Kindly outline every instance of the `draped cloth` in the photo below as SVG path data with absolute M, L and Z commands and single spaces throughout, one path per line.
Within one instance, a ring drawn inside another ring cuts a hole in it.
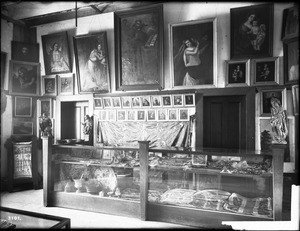
M 150 147 L 161 147 L 168 146 L 185 147 L 190 144 L 190 121 L 177 121 L 155 122 L 131 122 L 127 121 L 121 122 L 101 121 L 98 125 L 98 132 L 99 142 L 103 143 L 106 145 L 129 146 L 138 147 L 138 141 L 150 141 Z

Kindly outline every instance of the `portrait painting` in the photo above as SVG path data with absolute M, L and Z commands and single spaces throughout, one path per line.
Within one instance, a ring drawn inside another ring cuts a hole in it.
M 11 44 L 11 52 L 12 50 L 11 57 L 12 59 L 18 61 L 30 62 L 34 62 L 38 63 L 39 61 L 39 44 L 37 43 L 31 43 L 15 41 L 12 41 Z
M 286 90 L 285 88 L 283 89 L 264 89 L 260 90 L 260 101 L 261 107 L 260 105 L 261 116 L 270 116 L 271 114 L 271 107 L 272 109 L 271 100 L 272 98 L 276 98 L 280 103 L 280 105 L 285 111 L 286 109 L 286 104 L 287 106 L 286 99 Z
M 126 119 L 126 110 L 118 110 L 117 113 L 117 120 L 120 121 L 125 121 Z
M 167 110 L 168 109 L 159 109 L 158 111 L 157 109 L 157 113 L 158 115 L 157 114 L 158 121 L 166 121 L 168 117 Z
M 292 38 L 299 37 L 299 8 L 298 6 L 294 6 L 283 10 L 282 30 L 281 39 L 284 40 L 290 39 Z
M 10 60 L 10 79 L 9 94 L 14 95 L 20 95 L 35 96 L 39 95 L 40 73 L 40 67 L 39 63 L 34 63 L 18 61 Z
M 72 71 L 72 63 L 70 58 L 70 54 L 68 36 L 67 32 L 60 32 L 58 33 L 45 35 L 41 36 L 42 42 L 43 51 L 44 65 L 46 75 L 49 75 L 63 73 L 71 73 Z
M 121 98 L 119 97 L 112 97 L 112 103 L 114 108 L 121 108 Z
M 131 108 L 132 100 L 131 102 L 131 97 L 127 96 L 129 97 L 122 97 L 121 99 L 122 103 L 122 107 L 125 108 Z
M 174 107 L 178 107 L 183 106 L 183 95 L 173 95 L 173 105 Z
M 161 3 L 160 5 L 143 7 L 129 11 L 115 12 L 115 28 L 116 66 L 117 86 L 117 90 L 141 90 L 158 89 L 162 88 L 163 80 L 163 6 Z
M 104 108 L 112 108 L 113 107 L 111 97 L 103 97 L 103 102 Z
M 66 75 L 58 75 L 58 94 L 61 95 L 74 95 L 74 74 L 70 74 Z
M 140 121 L 145 121 L 146 119 L 146 114 L 145 110 L 137 110 L 137 120 Z
M 45 113 L 50 117 L 54 116 L 52 114 L 52 99 L 50 98 L 47 99 L 38 99 L 37 103 L 38 109 L 38 116 L 42 116 L 43 114 L 44 113 Z
M 94 108 L 97 109 L 102 109 L 103 107 L 103 105 L 102 98 L 94 98 Z
M 157 119 L 157 114 L 156 110 L 150 109 L 148 110 L 147 111 L 147 121 L 156 121 Z
M 171 95 L 163 95 L 165 96 L 161 96 L 162 100 L 162 106 L 165 107 L 171 107 L 172 105 L 172 99 Z
M 226 87 L 230 87 L 237 86 L 235 87 L 246 86 L 250 86 L 250 60 L 244 59 L 246 60 L 229 60 L 225 61 L 226 65 L 226 72 L 227 70 L 225 81 Z
M 279 83 L 279 58 L 277 57 L 273 57 L 269 58 L 255 59 L 252 60 L 254 73 L 254 78 L 253 85 L 278 85 Z
M 32 97 L 29 97 L 15 96 L 14 107 L 14 117 L 32 117 Z
M 12 129 L 12 134 L 15 135 L 33 135 L 33 122 L 22 121 L 20 120 L 15 119 L 13 120 Z
M 215 86 L 216 82 L 216 67 L 216 50 L 217 43 L 216 30 L 216 19 L 208 19 L 206 20 L 189 21 L 170 25 L 171 51 L 171 78 L 173 81 L 173 87 L 190 88 L 194 86 L 198 87 L 203 85 L 210 86 Z
M 150 107 L 151 105 L 150 96 L 141 96 L 141 103 L 143 107 Z
M 57 94 L 57 76 L 55 75 L 51 76 L 42 76 L 41 87 L 41 91 L 43 96 L 56 96 Z
M 168 120 L 173 121 L 177 121 L 178 119 L 178 109 L 168 109 Z
M 182 121 L 189 121 L 189 110 L 187 109 L 179 109 L 179 120 Z
M 184 97 L 184 106 L 195 106 L 195 94 L 185 94 Z
M 105 93 L 110 92 L 110 81 L 109 64 L 109 60 L 107 44 L 107 36 L 106 32 L 102 32 L 96 34 L 75 36 L 73 40 L 74 44 L 75 62 L 76 60 L 77 75 L 79 91 L 81 93 Z
M 151 95 L 151 103 L 152 107 L 161 107 L 161 96 L 157 95 L 153 95 L 152 97 Z
M 283 49 L 284 69 L 284 83 L 287 84 L 299 84 L 299 38 L 294 38 L 289 40 L 285 40 L 283 43 Z
M 273 34 L 274 12 L 274 7 L 273 3 L 265 3 L 267 4 L 262 4 L 250 6 L 234 8 L 230 8 L 230 37 L 231 59 L 238 58 L 270 57 L 273 55 Z
M 139 96 L 135 96 L 133 97 L 132 98 L 132 107 L 140 107 L 141 106 L 140 97 Z
M 299 85 L 295 85 L 293 86 L 292 87 L 292 97 L 293 101 L 294 115 L 299 115 Z

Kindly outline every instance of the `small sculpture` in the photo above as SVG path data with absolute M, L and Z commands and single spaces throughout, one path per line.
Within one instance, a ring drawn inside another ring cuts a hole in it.
M 40 117 L 39 126 L 40 124 L 41 135 L 44 136 L 52 136 L 52 124 L 51 120 L 45 112 L 44 114 L 43 112 L 42 117 Z
M 84 126 L 83 129 L 83 133 L 86 135 L 91 135 L 92 133 L 93 124 L 92 119 L 89 115 L 85 115 L 84 122 L 81 124 Z
M 270 123 L 272 127 L 273 136 L 272 139 L 272 143 L 276 143 L 285 144 L 287 143 L 286 140 L 285 140 L 288 133 L 287 124 L 286 114 L 282 106 L 281 107 L 281 103 L 277 98 L 273 97 L 271 99 L 271 106 L 272 104 L 271 111 L 271 116 Z

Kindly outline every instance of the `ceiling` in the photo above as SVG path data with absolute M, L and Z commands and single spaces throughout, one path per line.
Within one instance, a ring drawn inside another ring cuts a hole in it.
M 122 2 L 116 1 L 97 1 L 99 2 L 91 1 L 1 1 L 1 18 L 8 20 L 30 27 L 52 22 L 70 19 L 75 17 L 77 13 L 77 17 L 81 17 L 103 13 L 114 12 L 120 10 L 127 9 L 131 9 L 135 8 L 156 3 L 158 2 L 152 2 L 126 1 Z M 77 10 L 75 9 L 77 4 Z

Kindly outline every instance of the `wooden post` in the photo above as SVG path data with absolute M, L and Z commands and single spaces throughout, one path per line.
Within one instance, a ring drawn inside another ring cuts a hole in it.
M 148 190 L 148 169 L 149 163 L 148 165 L 149 145 L 149 141 L 139 141 L 139 148 L 140 168 L 140 196 L 141 220 L 145 221 L 146 219 L 147 221 L 147 210 Z
M 273 159 L 273 220 L 278 221 L 282 220 L 282 216 L 283 196 L 283 175 L 284 155 L 284 151 L 286 147 L 286 145 L 280 144 L 272 144 L 271 149 L 272 149 Z
M 37 148 L 37 139 L 38 138 L 34 137 L 32 139 L 32 175 L 33 183 L 33 187 L 36 191 L 39 187 L 38 170 L 38 165 Z
M 52 163 L 52 137 L 42 137 L 42 145 L 43 165 L 43 203 L 45 207 L 50 206 L 51 181 L 52 173 L 52 167 L 51 169 Z

